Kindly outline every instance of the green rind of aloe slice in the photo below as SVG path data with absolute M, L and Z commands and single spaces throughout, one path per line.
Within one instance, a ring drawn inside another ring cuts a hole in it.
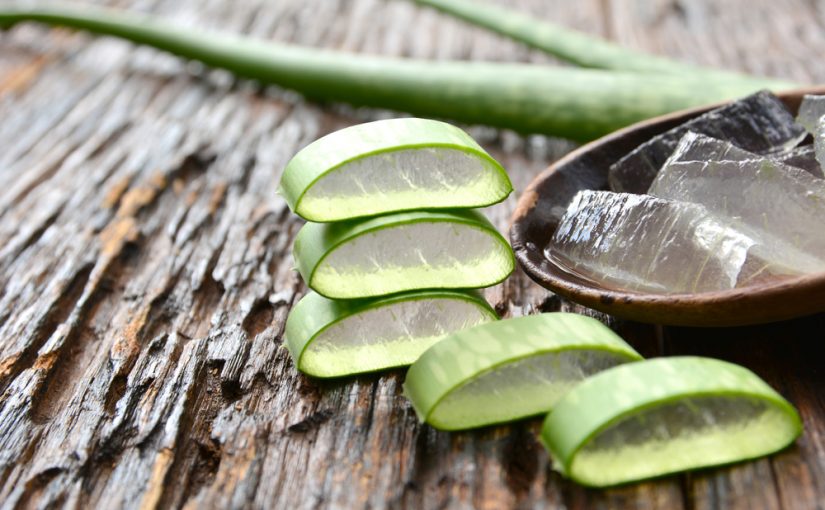
M 409 369 L 403 391 L 411 401 L 420 419 L 439 429 L 454 430 L 478 427 L 546 413 L 568 389 L 590 374 L 589 370 L 601 364 L 607 366 L 640 360 L 641 356 L 611 330 L 595 319 L 577 314 L 561 313 L 548 313 L 498 321 L 454 333 L 427 350 Z M 596 365 L 584 363 L 579 370 L 571 371 L 572 362 L 595 358 L 600 362 Z M 511 369 L 506 378 L 498 378 L 502 373 Z M 538 366 L 528 364 L 532 360 L 539 360 Z M 482 391 L 474 391 L 478 385 L 482 385 Z
M 452 326 L 469 324 L 474 325 L 497 320 L 497 314 L 477 291 L 456 291 L 442 290 L 410 292 L 377 299 L 355 300 L 331 300 L 311 291 L 298 302 L 288 316 L 285 331 L 286 345 L 298 369 L 309 375 L 322 378 L 339 377 L 409 365 L 429 347 L 451 332 L 444 330 Z M 336 345 L 335 330 L 349 321 L 360 321 L 367 324 L 358 324 L 354 329 L 375 325 L 379 330 L 375 332 L 358 331 L 366 336 L 340 339 L 340 344 Z M 377 312 L 393 317 L 394 324 L 381 323 L 368 315 Z M 409 332 L 410 336 L 380 339 L 380 335 L 392 330 Z M 326 342 L 330 348 L 325 351 L 314 352 L 311 347 L 316 339 Z M 404 316 L 404 307 L 411 309 L 416 316 Z M 415 319 L 426 320 L 426 324 L 414 324 Z M 425 337 L 415 337 L 415 333 L 427 332 Z M 462 307 L 466 315 L 456 318 Z
M 286 167 L 281 178 L 280 192 L 295 213 L 309 221 L 330 222 L 410 210 L 484 207 L 504 200 L 512 190 L 512 185 L 503 167 L 488 154 L 465 132 L 459 128 L 440 121 L 415 118 L 402 118 L 377 121 L 353 126 L 334 132 L 315 141 L 296 154 Z M 442 156 L 454 152 L 459 156 L 468 156 L 460 161 L 440 164 L 451 168 L 432 168 L 440 162 L 433 161 L 424 168 L 416 168 L 409 163 L 403 168 L 395 168 L 390 159 L 394 154 L 435 149 Z M 343 173 L 346 181 L 357 189 L 357 185 L 371 187 L 350 197 L 338 184 L 341 196 L 322 196 L 315 200 L 303 200 L 326 178 Z M 470 166 L 479 174 L 475 182 L 430 182 L 431 188 L 404 181 L 406 171 L 416 173 L 425 181 L 443 174 L 457 173 L 460 169 L 452 167 L 459 164 Z M 366 179 L 351 167 L 370 158 L 377 158 L 376 167 L 381 169 L 378 178 Z M 384 179 L 401 185 L 382 190 L 375 182 Z
M 509 244 L 483 215 L 474 210 L 426 211 L 408 212 L 346 222 L 305 224 L 296 237 L 292 253 L 298 269 L 308 286 L 323 296 L 333 299 L 357 299 L 375 297 L 414 290 L 435 289 L 479 288 L 492 286 L 504 280 L 515 268 L 515 260 Z M 381 251 L 382 234 L 393 234 L 393 228 L 398 235 L 385 248 L 395 250 L 396 256 L 406 258 L 404 265 L 390 257 L 372 253 L 351 253 L 348 262 L 356 269 L 336 266 L 332 259 L 343 250 L 353 248 L 349 243 L 360 243 L 368 250 Z M 441 259 L 450 261 L 449 265 L 439 266 L 426 261 L 409 260 L 413 251 L 427 249 L 440 254 Z M 474 252 L 481 259 L 468 259 L 467 245 L 462 244 L 462 236 L 469 236 L 482 243 Z M 423 227 L 425 231 L 418 238 L 405 237 L 402 228 L 411 226 Z M 456 242 L 433 241 L 437 237 L 454 238 Z
M 681 471 L 737 462 L 773 453 L 790 444 L 802 431 L 801 421 L 795 409 L 755 374 L 743 367 L 715 359 L 695 357 L 672 357 L 652 360 L 616 367 L 591 377 L 572 390 L 558 403 L 545 420 L 541 434 L 542 440 L 554 459 L 554 469 L 586 486 L 605 487 L 665 475 Z

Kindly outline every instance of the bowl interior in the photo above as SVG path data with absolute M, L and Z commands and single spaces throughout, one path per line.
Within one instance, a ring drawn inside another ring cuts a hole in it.
M 694 294 L 650 294 L 630 291 L 577 277 L 547 258 L 544 252 L 570 201 L 577 192 L 585 189 L 608 190 L 607 173 L 610 165 L 648 139 L 718 106 L 719 104 L 683 111 L 648 120 L 628 127 L 583 146 L 556 162 L 534 179 L 520 198 L 511 222 L 510 237 L 517 259 L 527 274 L 540 285 L 581 304 L 618 316 L 645 322 L 678 325 L 712 326 L 753 324 L 791 318 L 825 310 L 825 273 L 773 280 L 746 287 L 717 292 Z M 825 94 L 825 87 L 814 87 L 777 94 L 790 110 L 795 113 L 804 94 Z

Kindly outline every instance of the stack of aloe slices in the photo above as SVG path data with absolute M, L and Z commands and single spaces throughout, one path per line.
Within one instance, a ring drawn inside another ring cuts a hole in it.
M 286 340 L 298 369 L 315 377 L 337 377 L 409 365 L 425 350 L 450 332 L 498 319 L 495 313 L 475 289 L 496 285 L 516 268 L 510 245 L 476 208 L 500 202 L 513 190 L 505 170 L 466 133 L 455 126 L 434 120 L 407 118 L 373 122 L 340 130 L 315 141 L 297 154 L 284 169 L 280 191 L 293 211 L 308 221 L 296 236 L 293 252 L 297 268 L 312 291 L 297 304 L 287 319 Z
M 546 251 L 546 256 L 584 278 L 612 284 L 628 290 L 667 294 L 720 291 L 793 276 L 825 272 L 825 241 L 812 233 L 825 213 L 825 181 L 821 164 L 825 159 L 825 100 L 812 95 L 804 99 L 797 122 L 779 99 L 767 92 L 761 92 L 712 111 L 657 136 L 632 151 L 609 168 L 609 182 L 613 191 L 583 191 L 573 198 Z

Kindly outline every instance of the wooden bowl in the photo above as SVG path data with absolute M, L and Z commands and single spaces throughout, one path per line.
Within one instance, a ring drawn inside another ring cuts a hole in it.
M 720 105 L 714 105 L 672 113 L 632 125 L 581 147 L 553 164 L 533 180 L 520 198 L 511 220 L 510 237 L 517 259 L 527 274 L 540 285 L 562 296 L 589 307 L 617 316 L 643 322 L 673 325 L 706 326 L 732 326 L 771 322 L 825 311 L 825 273 L 782 279 L 730 290 L 690 294 L 651 294 L 621 289 L 575 277 L 547 258 L 543 253 L 571 199 L 579 190 L 590 189 L 599 190 L 608 189 L 607 174 L 610 165 L 639 145 L 654 136 Z M 825 94 L 825 85 L 777 94 L 792 112 L 796 112 L 804 94 Z M 825 235 L 821 230 L 811 235 Z

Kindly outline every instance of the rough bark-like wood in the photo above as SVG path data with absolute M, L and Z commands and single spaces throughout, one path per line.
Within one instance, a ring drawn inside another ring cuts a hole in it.
M 307 103 L 294 94 L 260 87 L 127 43 L 25 25 L 0 35 L 0 458 L 0 501 L 3 507 L 370 508 L 820 508 L 825 507 L 825 404 L 821 396 L 824 322 L 822 316 L 762 327 L 719 330 L 666 329 L 617 321 L 552 296 L 519 273 L 485 295 L 505 317 L 559 309 L 595 314 L 632 341 L 645 356 L 697 352 L 740 362 L 756 370 L 800 408 L 807 432 L 797 445 L 771 459 L 604 491 L 584 490 L 553 473 L 535 436 L 540 420 L 452 435 L 421 426 L 400 392 L 403 372 L 322 383 L 297 374 L 280 342 L 286 313 L 305 288 L 291 268 L 290 243 L 300 224 L 274 192 L 283 165 L 302 146 L 329 131 L 389 113 Z M 623 43 L 700 62 L 803 79 L 825 79 L 825 68 L 812 63 L 825 47 L 821 34 L 823 9 L 800 0 L 711 2 L 594 0 L 580 2 L 520 0 L 511 4 L 558 22 L 618 39 Z M 390 55 L 554 62 L 519 45 L 403 1 L 134 0 L 110 3 L 163 15 L 171 21 L 311 45 Z M 472 132 L 509 170 L 517 190 L 572 145 L 565 142 L 473 127 Z M 489 211 L 503 231 L 516 197 Z

